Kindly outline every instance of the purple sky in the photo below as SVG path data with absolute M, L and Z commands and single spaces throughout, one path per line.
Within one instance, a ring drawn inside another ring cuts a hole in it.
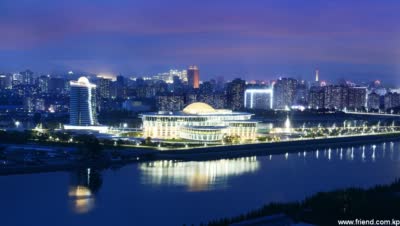
M 311 79 L 315 68 L 319 68 L 322 79 L 335 80 L 342 78 L 357 80 L 371 80 L 380 79 L 400 84 L 400 1 L 336 0 L 319 1 L 309 0 L 279 0 L 275 1 L 259 0 L 203 0 L 199 1 L 179 0 L 38 0 L 0 0 L 0 72 L 18 71 L 29 68 L 37 72 L 48 72 L 70 70 L 81 70 L 96 73 L 121 73 L 125 75 L 146 74 L 160 72 L 173 68 L 185 68 L 193 63 L 199 65 L 202 79 L 217 76 L 223 76 L 227 79 L 239 76 L 248 79 L 273 79 L 280 75 L 292 76 L 296 78 Z

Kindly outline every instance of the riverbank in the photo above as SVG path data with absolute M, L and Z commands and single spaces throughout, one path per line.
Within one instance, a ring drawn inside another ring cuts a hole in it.
M 4 164 L 0 165 L 0 175 L 21 174 L 60 171 L 67 171 L 80 168 L 99 168 L 101 169 L 113 167 L 120 167 L 130 163 L 157 160 L 169 160 L 188 161 L 207 160 L 227 158 L 233 158 L 257 155 L 270 155 L 290 153 L 294 152 L 313 151 L 317 149 L 336 148 L 350 146 L 373 144 L 381 142 L 390 142 L 400 140 L 400 132 L 393 133 L 338 137 L 292 140 L 269 143 L 259 143 L 231 145 L 196 148 L 173 150 L 159 150 L 150 148 L 134 147 L 117 147 L 105 150 L 106 157 L 96 160 L 79 160 L 76 158 L 72 158 L 68 155 L 59 159 L 53 159 L 42 161 L 38 164 L 27 164 L 23 162 L 11 165 Z M 67 147 L 63 146 L 59 147 L 55 146 L 50 146 L 55 149 L 66 149 Z M 37 145 L 38 149 L 49 146 Z M 35 147 L 35 143 L 30 145 Z M 8 144 L 2 144 L 3 147 Z
M 344 222 L 345 220 L 349 224 L 341 223 L 344 225 L 356 225 L 355 221 L 353 224 L 349 221 L 362 220 L 369 220 L 368 224 L 363 225 L 400 225 L 398 209 L 400 208 L 400 179 L 391 184 L 383 186 L 379 185 L 369 189 L 354 188 L 342 189 L 329 192 L 321 192 L 308 198 L 301 202 L 281 203 L 272 203 L 264 206 L 259 209 L 251 211 L 236 217 L 226 218 L 211 221 L 206 225 L 211 226 L 246 225 L 274 225 L 286 225 L 298 222 L 303 222 L 314 225 L 340 225 L 339 221 Z M 385 223 L 377 222 L 373 220 L 389 220 Z
M 122 149 L 109 149 L 103 150 L 103 155 L 96 159 L 84 159 L 76 147 L 51 146 L 32 144 L 27 145 L 11 144 L 1 144 L 0 147 L 8 147 L 12 149 L 11 153 L 5 154 L 6 160 L 1 160 L 0 169 L 0 175 L 25 174 L 63 171 L 67 171 L 84 168 L 93 168 L 97 169 L 116 168 L 132 163 L 145 161 L 154 159 L 153 155 L 155 152 L 154 150 L 140 149 L 131 150 L 120 148 Z
M 264 155 L 281 154 L 311 150 L 327 148 L 334 148 L 348 146 L 371 144 L 382 142 L 400 141 L 400 132 L 395 132 L 393 133 L 364 135 L 341 137 L 318 138 L 312 139 L 292 140 L 269 143 L 242 144 L 225 146 L 219 146 L 178 150 L 159 151 L 156 155 L 157 159 L 166 160 L 202 160 L 222 158 L 232 158 L 255 155 Z

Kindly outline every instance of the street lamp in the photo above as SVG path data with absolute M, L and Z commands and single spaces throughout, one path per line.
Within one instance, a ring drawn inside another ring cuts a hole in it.
M 20 125 L 20 123 L 21 122 L 17 121 L 15 123 L 16 128 L 18 128 Z
M 128 126 L 128 124 L 127 123 L 123 123 L 123 131 L 125 131 L 125 130 Z

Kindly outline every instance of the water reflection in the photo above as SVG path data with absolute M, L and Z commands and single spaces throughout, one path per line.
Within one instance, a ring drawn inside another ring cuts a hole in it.
M 203 191 L 226 187 L 228 184 L 228 179 L 240 175 L 257 171 L 260 167 L 260 160 L 255 156 L 242 158 L 205 161 L 192 161 L 188 162 L 172 161 L 159 161 L 143 163 L 139 164 L 139 168 L 141 172 L 141 179 L 142 183 L 150 185 L 175 185 L 187 187 L 187 191 Z M 295 161 L 300 158 L 306 161 L 311 161 L 315 160 L 331 162 L 340 161 L 359 161 L 365 163 L 369 162 L 374 163 L 385 159 L 396 160 L 400 158 L 400 151 L 397 144 L 392 142 L 389 144 L 383 144 L 378 146 L 374 144 L 370 145 L 352 146 L 337 148 L 333 148 L 317 149 L 310 152 L 304 151 L 300 151 L 296 153 L 285 153 L 281 155 L 273 155 L 264 156 L 270 161 Z M 390 155 L 384 153 L 390 146 Z
M 228 178 L 257 171 L 260 167 L 260 163 L 255 156 L 251 157 L 246 157 L 234 159 L 227 159 L 207 161 L 175 162 L 177 161 L 158 161 L 139 164 L 139 168 L 142 172 L 142 182 L 146 184 L 161 185 L 175 185 L 186 186 L 188 191 L 202 191 L 214 189 L 227 186 Z
M 396 150 L 395 143 L 391 142 L 389 151 L 387 151 L 386 143 L 382 143 L 379 147 L 376 145 L 371 145 L 367 146 L 365 145 L 356 147 L 336 148 L 337 149 L 328 148 L 321 150 L 317 150 L 313 151 L 309 154 L 305 151 L 301 156 L 301 152 L 296 153 L 298 157 L 311 160 L 313 159 L 317 160 L 318 159 L 331 161 L 333 160 L 357 161 L 361 160 L 361 162 L 375 162 L 380 159 L 380 160 L 389 159 L 393 161 L 400 160 L 400 145 Z M 294 153 L 290 154 L 286 153 L 283 155 L 285 160 L 290 160 Z M 321 151 L 323 152 L 322 159 L 320 153 Z
M 68 195 L 70 197 L 69 202 L 71 208 L 75 213 L 79 214 L 83 214 L 88 212 L 92 210 L 95 206 L 95 194 L 100 190 L 102 183 L 102 179 L 101 174 L 99 171 L 89 168 L 80 170 L 71 173 L 71 180 Z

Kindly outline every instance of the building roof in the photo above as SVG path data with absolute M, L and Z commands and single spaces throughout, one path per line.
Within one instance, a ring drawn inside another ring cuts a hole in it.
M 79 78 L 78 81 L 70 81 L 70 85 L 76 87 L 82 87 L 95 88 L 96 86 L 96 85 L 89 82 L 88 78 L 87 78 L 83 76 Z
M 183 112 L 189 114 L 200 114 L 215 113 L 216 111 L 214 108 L 209 105 L 205 103 L 200 102 L 196 102 L 189 105 L 183 109 Z

